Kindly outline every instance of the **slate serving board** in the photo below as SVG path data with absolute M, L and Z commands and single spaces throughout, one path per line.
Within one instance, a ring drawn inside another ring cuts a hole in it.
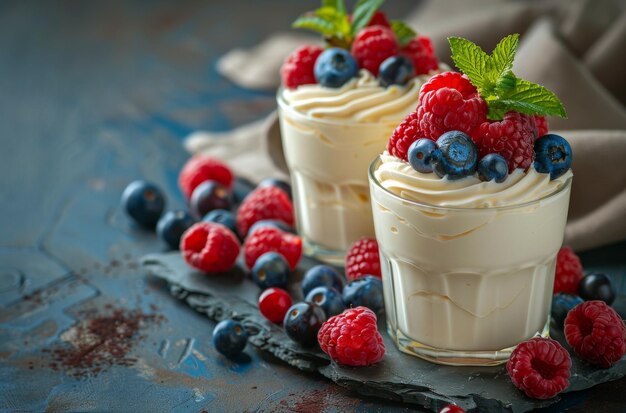
M 165 280 L 169 285 L 172 295 L 181 300 L 197 311 L 216 321 L 231 317 L 242 322 L 250 335 L 250 343 L 261 350 L 269 352 L 280 359 L 301 370 L 318 372 L 340 385 L 362 394 L 421 406 L 432 411 L 438 411 L 448 403 L 456 403 L 467 411 L 512 412 L 523 412 L 548 406 L 561 400 L 560 396 L 544 401 L 529 399 L 512 385 L 503 366 L 489 367 L 454 367 L 433 364 L 400 352 L 386 333 L 384 321 L 381 316 L 379 328 L 384 337 L 387 351 L 383 361 L 374 366 L 357 368 L 343 367 L 330 361 L 326 355 L 317 348 L 304 348 L 290 340 L 280 327 L 269 322 L 258 312 L 257 303 L 259 289 L 250 279 L 241 263 L 230 273 L 209 277 L 189 267 L 178 252 L 147 255 L 141 261 L 146 273 Z M 609 369 L 598 369 L 583 362 L 573 355 L 572 375 L 569 387 L 564 393 L 586 389 L 601 383 L 618 379 L 626 376 L 626 357 Z M 295 301 L 301 300 L 300 282 L 304 271 L 319 262 L 304 257 L 293 275 L 288 289 Z M 620 296 L 614 305 L 624 317 L 626 297 Z M 552 330 L 552 336 L 564 343 L 561 332 Z

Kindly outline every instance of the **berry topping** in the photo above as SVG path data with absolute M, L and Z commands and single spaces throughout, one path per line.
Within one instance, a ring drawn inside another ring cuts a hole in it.
M 195 188 L 190 199 L 189 204 L 191 212 L 198 218 L 202 217 L 209 212 L 217 209 L 228 210 L 231 208 L 231 195 L 228 189 L 216 181 L 209 180 L 202 183 Z
M 239 253 L 240 247 L 239 243 L 235 235 L 226 227 L 220 224 L 204 222 L 199 222 L 192 226 L 183 234 L 180 245 L 180 249 L 186 262 L 191 266 L 202 271 L 209 273 L 216 273 L 229 271 L 234 265 Z
M 258 186 L 259 187 L 273 186 L 278 188 L 284 191 L 288 196 L 291 201 L 292 197 L 292 190 L 291 185 L 287 182 L 280 179 L 274 178 L 268 178 L 261 181 Z
M 399 53 L 399 44 L 393 31 L 389 28 L 382 26 L 370 26 L 359 31 L 354 40 L 351 47 L 351 52 L 357 62 L 359 67 L 367 70 L 378 77 L 380 64 L 386 59 Z
M 440 177 L 446 176 L 450 179 L 458 179 L 473 174 L 476 170 L 478 156 L 476 147 L 470 136 L 460 131 L 449 131 L 440 136 L 436 143 L 439 149 L 434 152 L 432 162 L 434 172 Z
M 408 151 L 410 147 L 416 140 L 424 137 L 419 128 L 417 117 L 417 112 L 412 112 L 395 128 L 387 144 L 387 150 L 390 154 L 399 158 L 405 161 L 408 161 Z
M 583 276 L 583 268 L 580 259 L 569 246 L 564 246 L 559 251 L 557 255 L 554 286 L 553 293 L 557 293 L 578 294 L 579 283 Z
M 570 144 L 561 136 L 553 134 L 547 134 L 536 140 L 534 144 L 534 149 L 535 159 L 534 166 L 537 171 L 541 173 L 549 173 L 551 179 L 555 179 L 561 176 L 570 168 L 572 161 L 572 150 Z
M 564 329 L 567 342 L 579 357 L 591 363 L 607 369 L 622 358 L 626 352 L 626 328 L 623 321 L 616 311 L 602 301 L 588 301 L 578 305 L 569 312 L 565 320 L 565 325 Z
M 577 305 L 585 301 L 578 296 L 574 295 L 561 293 L 553 294 L 551 312 L 551 316 L 558 327 L 563 328 L 564 322 L 568 312 L 572 309 Z
M 287 311 L 292 305 L 292 300 L 287 291 L 279 288 L 268 288 L 260 295 L 258 304 L 261 314 L 270 321 L 274 323 L 282 323 Z
M 234 357 L 242 353 L 248 341 L 248 336 L 241 323 L 230 319 L 228 320 L 224 320 L 216 325 L 213 331 L 212 338 L 213 344 L 218 352 L 227 357 Z
M 408 151 L 408 163 L 417 171 L 423 173 L 428 173 L 433 172 L 433 167 L 432 163 L 434 159 L 435 153 L 438 149 L 437 144 L 432 140 L 424 138 L 421 138 L 412 143 Z
M 206 222 L 212 222 L 221 224 L 225 226 L 229 229 L 235 234 L 237 234 L 236 223 L 236 219 L 234 213 L 230 211 L 222 209 L 215 209 L 206 214 L 202 220 Z
M 569 385 L 569 381 L 571 365 L 571 359 L 569 353 L 556 341 L 549 338 L 541 338 L 537 337 L 521 343 L 514 349 L 506 365 L 507 371 L 514 385 L 525 393 L 529 397 L 537 399 L 549 399 L 566 389 Z
M 439 65 L 438 59 L 434 53 L 434 49 L 430 38 L 426 36 L 417 36 L 411 40 L 401 49 L 401 53 L 408 57 L 412 62 L 415 75 L 422 75 L 438 69 Z
M 315 78 L 320 85 L 332 88 L 339 88 L 356 75 L 358 71 L 358 66 L 356 61 L 347 50 L 340 48 L 331 48 L 325 50 L 318 58 L 315 64 L 314 70 Z
M 256 230 L 246 238 L 243 248 L 244 250 L 244 260 L 247 267 L 252 269 L 258 257 L 267 252 L 276 252 L 282 255 L 287 261 L 291 269 L 295 268 L 302 254 L 302 240 L 296 235 L 287 233 L 272 227 L 263 227 Z
M 508 165 L 506 159 L 500 155 L 492 153 L 486 155 L 478 162 L 477 169 L 478 175 L 481 180 L 486 181 L 496 180 L 494 182 L 500 183 L 505 181 L 508 175 Z
M 342 295 L 343 300 L 347 307 L 352 307 L 363 306 L 369 308 L 377 314 L 381 314 L 384 309 L 383 287 L 382 284 L 381 279 L 370 275 L 368 275 L 352 281 L 345 286 Z
M 345 274 L 348 282 L 366 275 L 372 275 L 381 278 L 380 261 L 377 239 L 363 238 L 353 243 L 346 254 L 345 263 Z
M 159 219 L 156 230 L 158 235 L 171 249 L 176 250 L 179 248 L 181 238 L 184 232 L 195 223 L 195 219 L 185 211 L 179 210 L 167 212 Z
M 230 190 L 233 183 L 233 176 L 228 166 L 219 160 L 209 156 L 203 155 L 196 155 L 188 160 L 182 169 L 179 175 L 179 185 L 185 196 L 189 199 L 198 185 L 208 180 L 216 181 L 225 187 Z
M 548 121 L 546 117 L 544 116 L 534 115 L 533 118 L 534 119 L 537 131 L 537 137 L 541 137 L 547 134 L 548 132 Z
M 346 310 L 342 313 L 331 318 L 323 324 L 317 336 L 320 347 L 330 358 L 338 363 L 351 366 L 366 366 L 379 362 L 385 354 L 385 346 L 381 335 L 377 329 L 377 317 L 373 311 L 363 306 Z
M 457 405 L 452 404 L 448 404 L 450 405 L 447 405 L 438 412 L 440 413 L 466 413 L 464 409 Z
M 323 309 L 327 318 L 342 313 L 346 307 L 344 303 L 340 292 L 335 289 L 324 286 L 313 288 L 306 296 L 305 301 L 313 303 L 317 305 Z
M 290 270 L 289 265 L 286 260 L 281 254 L 274 252 L 268 252 L 261 255 L 254 264 L 252 270 L 252 279 L 260 288 L 265 289 L 272 287 L 286 288 L 287 286 Z
M 579 294 L 585 301 L 596 300 L 604 301 L 608 305 L 612 304 L 616 297 L 616 292 L 611 280 L 607 275 L 599 273 L 592 273 L 583 277 L 580 281 L 578 289 Z
M 325 265 L 317 265 L 307 270 L 302 281 L 302 285 L 303 295 L 306 296 L 312 290 L 317 287 L 323 286 L 333 288 L 340 292 L 343 290 L 343 280 L 338 272 L 332 267 Z
M 296 88 L 301 85 L 308 84 L 312 84 L 317 83 L 314 74 L 314 66 L 317 59 L 324 49 L 319 46 L 309 46 L 311 45 L 298 48 L 289 55 L 284 62 L 280 70 L 282 83 L 286 88 Z
M 414 71 L 412 62 L 407 57 L 401 56 L 393 56 L 384 60 L 379 67 L 378 79 L 381 86 L 386 87 L 394 84 L 401 85 L 405 85 L 410 79 L 414 77 Z
M 151 183 L 143 181 L 132 181 L 125 189 L 122 195 L 121 200 L 122 207 L 131 218 L 138 224 L 146 228 L 151 229 L 155 227 L 164 210 L 166 202 L 165 197 L 161 190 L 155 185 Z
M 301 302 L 293 305 L 286 312 L 283 322 L 283 326 L 287 335 L 294 341 L 302 345 L 307 346 L 315 344 L 318 332 L 326 319 L 324 312 L 320 307 L 315 304 L 307 302 Z
M 236 204 L 240 204 L 246 196 L 256 188 L 256 185 L 248 179 L 240 177 L 236 177 L 233 182 L 232 191 L 233 199 Z
M 269 219 L 277 219 L 282 221 L 289 226 L 293 226 L 294 222 L 293 206 L 286 193 L 279 188 L 272 186 L 268 186 L 255 189 L 248 197 L 246 197 L 240 206 L 237 213 L 237 225 L 239 233 L 242 237 L 245 237 L 250 227 L 257 221 Z

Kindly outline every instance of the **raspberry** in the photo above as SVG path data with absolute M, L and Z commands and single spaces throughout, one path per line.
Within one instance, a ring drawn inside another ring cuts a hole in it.
M 596 300 L 582 303 L 573 308 L 566 317 L 564 331 L 567 342 L 578 356 L 591 363 L 606 368 L 619 361 L 626 352 L 626 328 L 623 321 L 616 311 L 602 301 Z
M 372 275 L 381 278 L 381 274 L 379 253 L 378 244 L 376 239 L 363 238 L 354 242 L 347 252 L 345 260 L 345 274 L 348 282 L 366 275 Z
M 439 413 L 465 413 L 465 410 L 457 405 L 451 404 L 449 404 L 439 411 Z
M 204 155 L 196 155 L 189 159 L 183 167 L 179 175 L 179 186 L 187 198 L 190 198 L 195 188 L 205 181 L 209 180 L 213 180 L 230 189 L 233 183 L 233 175 L 229 167 L 218 159 Z
M 308 84 L 313 84 L 317 83 L 314 74 L 314 65 L 317 58 L 323 50 L 323 47 L 309 45 L 307 46 L 302 46 L 291 53 L 286 59 L 280 69 L 282 84 L 288 88 L 296 88 L 301 85 Z
M 276 186 L 258 187 L 244 199 L 237 212 L 237 228 L 240 235 L 245 237 L 250 227 L 258 221 L 272 219 L 279 220 L 290 226 L 294 226 L 294 216 L 292 204 L 287 194 Z
M 563 293 L 577 295 L 580 281 L 583 277 L 583 268 L 580 259 L 569 246 L 564 246 L 559 251 L 557 255 L 554 288 L 553 293 Z
M 547 118 L 545 116 L 533 115 L 537 131 L 537 137 L 540 137 L 548 133 L 548 127 L 549 127 Z
M 354 40 L 350 51 L 357 61 L 359 67 L 366 69 L 371 72 L 374 76 L 378 75 L 380 64 L 387 58 L 398 54 L 399 50 L 398 42 L 392 30 L 386 27 L 379 25 L 363 28 L 357 35 Z
M 302 254 L 302 242 L 299 236 L 285 232 L 273 227 L 261 227 L 248 236 L 244 243 L 244 260 L 248 268 L 252 268 L 258 257 L 269 251 L 280 253 L 287 261 L 291 269 L 295 268 Z
M 180 247 L 184 258 L 189 265 L 195 268 L 208 273 L 217 273 L 231 270 L 239 254 L 240 246 L 236 236 L 228 228 L 221 224 L 205 222 L 199 222 L 190 227 L 183 235 L 181 240 Z
M 332 317 L 322 324 L 317 336 L 320 347 L 333 360 L 341 364 L 352 366 L 366 366 L 380 361 L 384 356 L 385 348 L 381 334 L 377 331 L 377 319 L 375 313 L 367 307 L 360 306 L 345 311 L 341 314 Z
M 408 161 L 407 154 L 408 156 L 408 150 L 411 144 L 418 139 L 424 137 L 422 133 L 419 129 L 417 118 L 417 112 L 411 112 L 396 128 L 393 132 L 387 144 L 387 151 L 391 154 L 405 161 Z
M 519 344 L 512 353 L 506 365 L 507 371 L 514 385 L 530 397 L 538 399 L 547 399 L 553 397 L 568 387 L 571 367 L 571 358 L 566 349 L 553 339 L 536 337 Z
M 386 27 L 391 27 L 391 25 L 386 14 L 384 12 L 380 11 L 376 11 L 375 13 L 370 20 L 366 27 L 378 25 Z M 354 18 L 350 14 L 349 19 L 350 23 L 352 23 Z
M 417 36 L 408 43 L 408 44 L 400 51 L 412 61 L 415 71 L 415 75 L 419 75 L 428 74 L 430 71 L 438 69 L 439 63 L 437 58 L 434 53 L 431 39 L 426 36 Z
M 509 167 L 509 174 L 516 168 L 521 168 L 525 170 L 530 167 L 534 159 L 534 142 L 537 136 L 537 132 L 534 120 L 531 116 L 526 115 L 516 112 L 508 112 L 501 121 L 485 121 L 478 128 L 473 137 L 479 149 L 479 157 L 481 158 L 490 153 L 498 153 L 506 159 Z
M 487 107 L 485 101 L 481 98 L 476 89 L 470 82 L 468 76 L 453 72 L 445 72 L 434 76 L 421 87 L 417 112 L 418 127 L 423 133 L 425 137 L 435 140 L 442 134 L 448 131 L 457 130 L 464 132 L 473 137 L 474 130 L 482 123 L 486 121 Z

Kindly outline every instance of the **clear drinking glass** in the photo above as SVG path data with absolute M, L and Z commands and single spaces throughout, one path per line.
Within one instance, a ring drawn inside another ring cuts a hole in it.
M 438 363 L 456 365 L 495 365 L 506 361 L 515 345 L 536 335 L 547 336 L 557 253 L 562 244 L 570 197 L 571 178 L 557 191 L 543 198 L 517 205 L 486 208 L 451 208 L 428 205 L 404 199 L 383 188 L 374 174 L 381 161 L 378 156 L 368 169 L 376 237 L 379 243 L 388 331 L 401 351 Z

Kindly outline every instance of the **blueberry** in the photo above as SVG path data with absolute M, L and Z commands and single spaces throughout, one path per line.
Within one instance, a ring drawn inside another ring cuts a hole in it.
M 237 204 L 240 204 L 247 195 L 255 189 L 256 185 L 251 181 L 245 178 L 241 177 L 236 177 L 234 180 L 232 190 L 233 201 Z
M 324 286 L 333 288 L 340 292 L 343 290 L 343 280 L 339 273 L 332 267 L 325 265 L 317 265 L 307 270 L 302 281 L 303 296 L 307 296 L 311 290 L 317 287 Z
M 384 60 L 380 65 L 378 79 L 381 86 L 386 87 L 393 84 L 404 85 L 411 79 L 414 77 L 414 67 L 411 60 L 403 56 L 393 56 Z
M 175 250 L 179 249 L 180 240 L 184 232 L 195 223 L 195 219 L 185 211 L 181 210 L 170 211 L 163 215 L 158 221 L 156 230 L 158 235 L 170 248 Z
M 273 186 L 280 189 L 288 195 L 289 199 L 292 199 L 292 191 L 291 186 L 288 182 L 275 178 L 267 178 L 260 182 L 258 186 L 259 187 Z
M 202 221 L 208 222 L 212 222 L 221 224 L 225 226 L 231 230 L 235 234 L 237 234 L 236 222 L 236 218 L 233 212 L 227 210 L 221 209 L 216 209 L 211 211 L 203 217 Z
M 449 179 L 459 179 L 474 173 L 477 165 L 477 150 L 475 145 L 471 138 L 466 134 L 460 131 L 450 131 L 441 135 L 436 142 L 439 148 L 434 154 L 432 162 L 434 171 L 439 177 L 443 177 L 447 175 Z
M 329 48 L 322 52 L 315 62 L 314 69 L 314 75 L 317 82 L 321 85 L 326 87 L 337 88 L 343 85 L 357 74 L 358 70 L 358 65 L 356 61 L 349 51 L 341 48 Z
M 553 296 L 552 301 L 551 315 L 553 319 L 558 326 L 562 328 L 566 317 L 568 312 L 577 305 L 583 302 L 583 299 L 579 297 L 579 296 L 561 293 L 558 293 Z
M 301 302 L 293 305 L 288 310 L 283 321 L 283 326 L 287 335 L 294 341 L 303 345 L 308 346 L 317 343 L 317 334 L 322 324 L 326 319 L 323 309 L 315 304 L 307 302 Z
M 215 181 L 209 180 L 203 182 L 195 188 L 189 202 L 191 212 L 197 217 L 202 217 L 212 210 L 219 209 L 229 210 L 231 207 L 231 195 L 227 188 Z
M 506 159 L 500 155 L 495 153 L 485 155 L 478 163 L 477 170 L 480 180 L 487 181 L 495 180 L 495 182 L 500 183 L 504 181 L 508 175 L 508 165 Z
M 408 150 L 408 161 L 413 168 L 418 172 L 427 173 L 433 172 L 433 164 L 432 166 L 433 155 L 438 149 L 437 144 L 430 139 L 424 138 L 420 138 L 411 144 Z
M 317 305 L 323 309 L 327 318 L 329 318 L 335 315 L 342 313 L 346 308 L 340 292 L 335 289 L 324 286 L 313 288 L 306 296 L 305 301 L 313 303 Z
M 254 223 L 249 229 L 248 234 L 252 234 L 256 229 L 264 227 L 273 227 L 285 232 L 295 233 L 293 228 L 285 223 L 281 220 L 273 219 L 268 219 L 266 220 L 261 220 Z
M 152 229 L 156 225 L 164 210 L 166 202 L 165 197 L 161 190 L 154 184 L 144 181 L 132 181 L 125 189 L 122 195 L 121 200 L 122 206 L 130 217 L 141 226 Z
M 555 134 L 546 134 L 535 141 L 534 147 L 535 155 L 534 168 L 541 173 L 550 173 L 550 179 L 555 179 L 561 176 L 570 168 L 572 161 L 572 150 L 570 145 L 567 140 L 560 136 Z
M 248 340 L 248 335 L 243 327 L 238 321 L 230 320 L 224 320 L 218 323 L 213 330 L 212 341 L 217 351 L 227 357 L 233 357 L 238 355 L 242 352 L 246 345 Z
M 354 280 L 345 286 L 343 293 L 343 300 L 347 307 L 351 307 L 364 306 L 369 308 L 378 314 L 381 314 L 384 308 L 383 289 L 381 280 L 374 276 L 368 275 Z
M 288 281 L 290 270 L 288 263 L 284 257 L 280 254 L 275 252 L 267 252 L 260 256 L 256 261 L 252 269 L 252 276 L 253 280 L 260 288 L 265 289 L 272 287 L 286 288 Z
M 591 273 L 582 278 L 579 284 L 579 293 L 580 297 L 587 301 L 592 300 L 599 300 L 604 301 L 607 305 L 611 305 L 614 301 L 616 297 L 616 292 L 609 276 L 601 273 Z

